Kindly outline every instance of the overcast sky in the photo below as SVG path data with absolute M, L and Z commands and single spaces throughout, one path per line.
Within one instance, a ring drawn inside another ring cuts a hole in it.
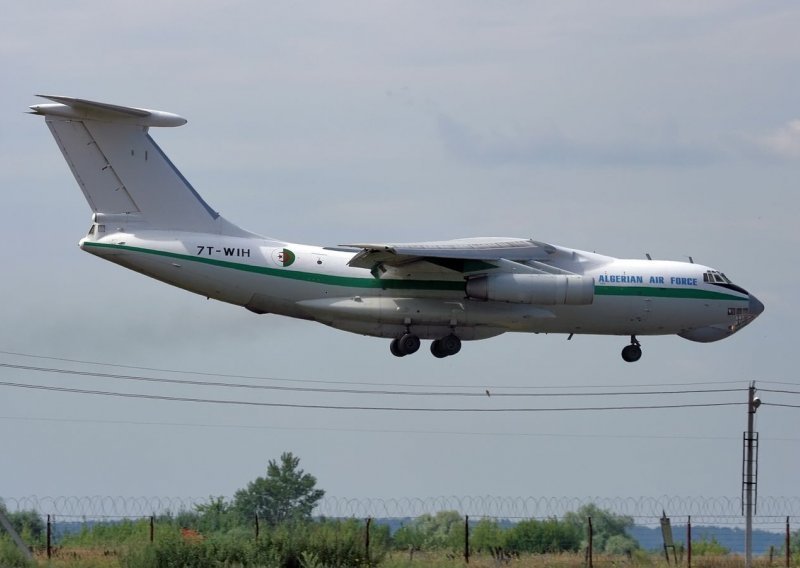
M 3 196 L 0 363 L 147 375 L 140 371 L 9 355 L 16 353 L 147 367 L 302 380 L 471 386 L 473 391 L 508 387 L 646 385 L 714 382 L 712 388 L 744 388 L 750 380 L 800 384 L 793 355 L 797 347 L 800 148 L 800 10 L 794 2 L 306 2 L 91 2 L 7 4 L 0 20 L 0 109 L 0 184 Z M 90 225 L 90 210 L 42 119 L 23 114 L 39 92 L 177 112 L 190 120 L 186 126 L 150 132 L 211 206 L 246 229 L 294 242 L 333 245 L 346 242 L 431 240 L 471 236 L 520 236 L 621 257 L 695 260 L 722 270 L 764 302 L 767 311 L 750 327 L 723 342 L 705 345 L 673 337 L 646 337 L 642 361 L 626 365 L 618 355 L 627 338 L 516 334 L 465 344 L 459 356 L 437 361 L 426 350 L 400 360 L 389 355 L 388 342 L 209 301 L 84 254 L 76 246 Z M 5 455 L 0 495 L 229 495 L 265 471 L 268 460 L 292 450 L 328 494 L 345 497 L 420 497 L 441 495 L 576 496 L 740 495 L 744 407 L 636 411 L 471 414 L 297 410 L 123 399 L 0 387 L 0 451 Z M 321 395 L 170 386 L 0 368 L 0 381 L 124 392 L 274 402 L 420 406 L 419 397 Z M 800 467 L 800 409 L 764 406 L 757 415 L 761 438 L 759 495 L 797 495 L 796 473 Z M 643 402 L 633 398 L 546 400 L 436 399 L 439 406 L 547 407 Z M 650 399 L 646 402 L 745 402 L 742 392 Z M 799 396 L 762 392 L 763 401 L 800 404 Z

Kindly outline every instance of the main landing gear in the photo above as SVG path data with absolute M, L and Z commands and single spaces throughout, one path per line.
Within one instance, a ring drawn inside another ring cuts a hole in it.
M 642 351 L 641 346 L 635 335 L 631 335 L 631 344 L 622 349 L 621 355 L 624 361 L 629 362 L 635 362 L 639 360 L 642 355 Z
M 433 341 L 430 348 L 433 355 L 438 358 L 442 358 L 457 354 L 461 348 L 461 341 L 454 333 L 447 336 Z M 403 336 L 393 339 L 390 344 L 390 350 L 393 355 L 400 357 L 412 354 L 419 350 L 420 344 L 420 340 L 417 336 L 406 332 Z
M 403 336 L 393 339 L 390 345 L 390 350 L 392 354 L 398 357 L 401 357 L 415 353 L 420 348 L 420 340 L 417 336 L 410 333 L 405 333 Z

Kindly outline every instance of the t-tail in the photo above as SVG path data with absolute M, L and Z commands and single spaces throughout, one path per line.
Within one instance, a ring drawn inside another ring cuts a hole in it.
M 55 102 L 30 106 L 32 113 L 45 116 L 48 126 L 94 214 L 93 221 L 98 225 L 110 224 L 116 227 L 210 233 L 231 236 L 247 236 L 252 235 L 222 217 L 206 203 L 148 134 L 149 127 L 179 127 L 187 122 L 183 117 L 168 112 L 114 105 L 70 97 L 40 95 Z

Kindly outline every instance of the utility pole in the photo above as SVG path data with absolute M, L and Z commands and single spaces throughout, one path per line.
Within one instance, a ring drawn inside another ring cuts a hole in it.
M 756 391 L 755 382 L 752 381 L 748 390 L 748 419 L 747 430 L 744 434 L 744 443 L 743 480 L 742 484 L 743 498 L 743 512 L 746 521 L 745 534 L 745 568 L 752 568 L 752 518 L 755 512 L 757 493 L 758 433 L 754 432 L 754 423 L 756 411 L 762 401 L 755 395 Z

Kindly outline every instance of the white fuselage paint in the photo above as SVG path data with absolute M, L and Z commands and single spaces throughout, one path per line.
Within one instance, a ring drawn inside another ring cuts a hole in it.
M 704 282 L 703 275 L 709 267 L 685 262 L 620 259 L 559 247 L 559 257 L 549 265 L 595 279 L 595 294 L 592 304 L 541 306 L 469 299 L 464 292 L 467 276 L 493 272 L 485 268 L 465 273 L 429 264 L 415 266 L 411 281 L 400 266 L 381 272 L 347 266 L 357 251 L 286 243 L 263 238 L 232 237 L 201 233 L 142 230 L 127 226 L 123 231 L 91 234 L 79 242 L 83 250 L 154 278 L 204 296 L 244 307 L 259 313 L 272 313 L 317 321 L 346 331 L 382 337 L 396 337 L 408 330 L 423 339 L 435 339 L 453 331 L 462 339 L 482 339 L 509 331 L 547 333 L 634 335 L 690 334 L 699 329 L 713 329 L 716 339 L 732 334 L 749 321 L 741 315 L 750 300 L 747 293 Z

